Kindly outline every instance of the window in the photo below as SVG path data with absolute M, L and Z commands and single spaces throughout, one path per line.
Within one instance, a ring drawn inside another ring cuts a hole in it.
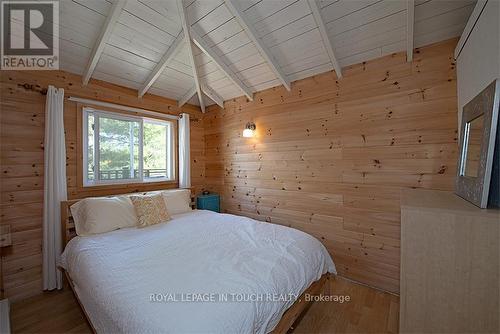
M 88 108 L 83 108 L 83 179 L 84 186 L 107 184 L 164 181 L 174 180 L 174 155 L 173 124 L 169 121 L 140 117 L 131 116 Z

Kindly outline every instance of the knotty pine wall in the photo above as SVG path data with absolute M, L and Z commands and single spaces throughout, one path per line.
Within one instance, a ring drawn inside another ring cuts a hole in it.
M 279 87 L 257 93 L 253 103 L 241 98 L 226 102 L 224 110 L 213 106 L 205 116 L 206 170 L 206 188 L 221 193 L 223 211 L 298 228 L 319 238 L 332 254 L 340 275 L 392 292 L 399 292 L 400 236 L 400 193 L 402 188 L 413 187 L 453 190 L 457 155 L 457 108 L 456 75 L 453 53 L 457 40 L 452 40 L 416 50 L 413 63 L 407 63 L 405 53 L 399 53 L 345 68 L 343 79 L 337 80 L 334 73 L 326 73 L 295 82 L 290 93 Z M 256 138 L 247 139 L 240 136 L 247 121 L 255 121 L 257 128 Z
M 154 183 L 145 185 L 109 186 L 86 188 L 79 187 L 77 181 L 77 104 L 66 99 L 70 95 L 132 106 L 177 115 L 180 111 L 175 101 L 149 94 L 138 100 L 136 91 L 93 79 L 87 87 L 82 87 L 80 76 L 61 71 L 0 71 L 1 93 L 0 139 L 1 155 L 0 195 L 1 199 L 0 210 L 1 224 L 7 224 L 11 226 L 13 246 L 2 249 L 2 274 L 5 296 L 15 301 L 39 293 L 42 286 L 42 257 L 41 253 L 42 231 L 44 157 L 44 116 L 46 96 L 42 94 L 49 84 L 65 89 L 65 121 L 67 161 L 68 198 L 73 198 L 176 187 L 176 184 Z M 204 131 L 202 114 L 197 106 L 184 106 L 181 111 L 191 113 L 191 149 L 192 181 L 195 192 L 200 190 L 204 181 Z

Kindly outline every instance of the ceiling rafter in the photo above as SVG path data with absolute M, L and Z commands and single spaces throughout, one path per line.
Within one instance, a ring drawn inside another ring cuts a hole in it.
M 193 45 L 191 41 L 191 37 L 188 20 L 187 14 L 183 4 L 183 0 L 177 0 L 178 8 L 181 15 L 182 26 L 184 33 L 185 39 L 188 44 L 188 55 L 192 67 L 193 75 L 195 83 L 195 88 L 198 95 L 199 102 L 201 111 L 205 113 L 205 107 L 200 83 L 200 79 L 194 55 Z
M 120 15 L 122 10 L 126 4 L 126 0 L 115 0 L 106 19 L 94 46 L 92 50 L 91 56 L 85 69 L 83 76 L 83 84 L 87 85 L 96 67 L 101 56 L 105 46 Z
M 471 14 L 461 35 L 454 52 L 454 58 L 457 60 L 464 46 L 479 18 L 482 12 L 488 1 L 489 0 L 478 0 Z
M 195 29 L 191 29 L 191 36 L 193 41 L 203 53 L 209 57 L 228 78 L 240 89 L 243 94 L 247 96 L 250 101 L 253 101 L 253 93 L 239 78 L 213 49 L 211 49 L 207 42 L 197 33 Z
M 197 92 L 196 88 L 194 85 L 190 90 L 185 93 L 178 101 L 178 107 L 181 107 L 189 101 Z
M 334 53 L 332 44 L 327 32 L 325 24 L 321 15 L 320 9 L 316 0 L 308 0 L 309 6 L 312 12 L 314 19 L 315 20 L 326 50 L 334 68 L 338 78 L 342 78 L 342 70 L 336 58 Z
M 222 97 L 213 89 L 206 84 L 202 83 L 201 86 L 202 91 L 211 99 L 218 105 L 222 108 L 224 108 L 224 101 Z
M 224 99 L 212 88 L 206 84 L 205 83 L 201 83 L 201 88 L 202 92 L 215 102 L 218 105 L 222 108 L 224 108 Z M 185 104 L 197 93 L 196 88 L 195 86 L 194 86 L 190 88 L 188 92 L 187 92 L 179 99 L 178 103 L 178 107 L 182 107 Z
M 188 23 L 181 28 L 180 11 L 160 5 L 147 9 L 148 5 L 134 0 L 134 6 L 129 8 L 130 2 L 123 0 L 108 0 L 108 4 L 92 6 L 98 29 L 94 35 L 93 41 L 81 40 L 82 44 L 74 42 L 65 44 L 70 53 L 78 53 L 82 46 L 89 48 L 83 63 L 63 62 L 63 69 L 83 74 L 80 82 L 89 83 L 92 78 L 106 76 L 110 82 L 137 89 L 135 93 L 141 96 L 152 91 L 163 79 L 168 86 L 156 93 L 179 99 L 195 84 L 188 60 L 179 63 L 169 57 L 179 57 L 180 53 L 174 54 L 175 47 L 187 39 L 183 30 L 187 26 L 191 36 L 190 49 L 195 52 L 200 86 L 194 93 L 201 92 L 204 105 L 213 104 L 212 100 L 203 90 L 202 83 L 209 84 L 215 92 L 226 99 L 245 94 L 249 98 L 254 96 L 257 88 L 261 90 L 281 83 L 268 64 L 248 68 L 249 62 L 257 59 L 248 57 L 250 53 L 262 61 L 266 61 L 258 48 L 263 42 L 290 81 L 299 80 L 314 73 L 331 69 L 333 55 L 340 61 L 337 41 L 326 22 L 336 17 L 334 11 L 361 8 L 345 15 L 347 20 L 356 20 L 363 29 L 358 33 L 343 34 L 337 38 L 349 44 L 343 51 L 344 55 L 340 65 L 362 61 L 371 56 L 371 52 L 361 53 L 354 42 L 369 40 L 377 33 L 383 33 L 385 26 L 371 26 L 370 17 L 378 12 L 397 13 L 401 8 L 397 5 L 387 7 L 378 3 L 365 12 L 362 4 L 348 8 L 342 1 L 327 13 L 323 0 L 309 0 L 288 6 L 271 6 L 281 13 L 271 17 L 265 12 L 270 8 L 264 3 L 255 3 L 251 13 L 239 0 L 225 0 L 208 4 L 190 0 L 183 1 L 183 15 L 189 17 Z M 373 39 L 373 45 L 382 48 L 382 53 L 404 51 L 408 61 L 414 60 L 417 55 L 414 48 L 418 46 L 417 23 L 419 10 L 427 17 L 436 9 L 431 5 L 417 6 L 421 0 L 403 0 L 403 34 L 406 39 L 402 43 L 396 43 L 397 33 L 390 37 L 392 48 L 383 48 L 385 41 Z M 460 14 L 475 6 L 451 4 L 442 7 L 445 12 L 437 23 L 434 31 L 426 36 L 425 44 L 442 41 L 446 27 L 461 25 L 466 17 Z M 81 2 L 65 8 L 71 30 L 68 36 L 70 42 L 78 39 L 84 27 L 76 18 L 81 14 Z M 318 36 L 318 31 L 330 58 L 326 65 L 323 57 L 298 57 L 318 41 L 310 36 Z M 293 14 L 297 11 L 311 13 L 316 25 L 310 35 L 305 36 Z M 488 0 L 478 0 L 456 49 L 455 56 L 459 53 L 470 28 Z M 272 47 L 263 36 L 271 28 L 266 24 L 279 18 L 283 30 L 290 33 L 272 37 Z M 146 62 L 141 57 L 149 58 L 154 55 L 155 45 L 166 40 L 172 43 L 161 52 L 146 72 L 141 66 Z M 138 38 L 114 40 L 131 29 L 139 29 L 148 35 L 148 29 L 154 29 L 147 41 Z M 221 15 L 241 23 L 229 25 L 224 30 L 213 30 L 213 23 L 220 23 Z M 218 45 L 230 36 L 238 36 L 231 40 L 229 49 Z M 387 32 L 399 29 L 396 21 L 388 21 Z M 258 31 L 257 37 L 247 32 L 241 22 Z M 101 67 L 113 59 L 117 60 L 114 67 L 106 69 Z M 235 49 L 241 49 L 234 60 L 227 54 Z M 210 64 L 201 64 L 210 60 L 220 71 L 214 71 Z M 118 49 L 109 49 L 114 42 L 121 51 L 128 52 L 127 56 Z M 188 75 L 171 75 L 171 69 Z M 222 79 L 223 86 L 211 82 Z M 138 74 L 142 74 L 140 82 L 136 83 Z M 187 58 L 186 50 L 182 49 L 183 57 Z M 259 25 L 251 25 L 255 20 L 259 20 Z M 291 60 L 285 68 L 285 58 Z M 190 95 L 190 102 L 197 99 Z M 220 13 L 220 3 L 224 5 Z M 380 29 L 372 33 L 370 29 Z M 156 31 L 155 26 L 164 32 Z M 170 13 L 164 13 L 165 7 Z M 251 38 L 260 43 L 251 42 Z M 180 92 L 177 87 L 184 87 Z M 210 36 L 205 35 L 210 30 Z M 287 42 L 293 39 L 295 43 Z M 323 38 L 328 34 L 329 39 Z
M 407 62 L 411 62 L 413 59 L 414 37 L 414 22 L 415 0 L 407 0 L 407 23 L 406 27 L 407 47 Z
M 259 37 L 256 31 L 251 22 L 246 18 L 244 13 L 237 5 L 234 0 L 224 0 L 225 4 L 231 13 L 235 16 L 237 20 L 245 31 L 250 39 L 251 39 L 261 55 L 265 60 L 278 78 L 288 91 L 292 90 L 291 89 L 291 84 L 289 80 L 280 67 L 275 59 Z
M 141 88 L 139 89 L 138 94 L 139 97 L 142 97 L 154 83 L 165 69 L 170 62 L 178 53 L 181 49 L 184 39 L 184 33 L 182 29 L 172 44 L 168 49 L 159 62 L 155 67 L 146 80 Z

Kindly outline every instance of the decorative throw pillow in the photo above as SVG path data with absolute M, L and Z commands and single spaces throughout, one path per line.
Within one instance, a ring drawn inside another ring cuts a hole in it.
M 131 200 L 134 206 L 138 221 L 138 227 L 144 227 L 161 223 L 165 222 L 170 220 L 170 216 L 166 208 L 164 200 L 162 194 L 156 194 L 154 195 L 130 196 L 130 200 Z

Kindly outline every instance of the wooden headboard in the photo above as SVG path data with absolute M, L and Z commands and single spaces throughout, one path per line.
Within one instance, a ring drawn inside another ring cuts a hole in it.
M 61 236 L 62 244 L 62 251 L 67 244 L 72 238 L 76 236 L 76 231 L 74 221 L 71 212 L 70 207 L 82 199 L 72 199 L 74 200 L 62 201 L 61 204 L 61 226 L 62 232 Z M 127 196 L 136 194 L 140 194 L 144 195 L 150 193 L 154 193 L 152 192 L 144 192 L 136 193 L 122 194 L 106 196 L 104 197 Z M 195 197 L 191 194 L 191 206 L 194 210 L 196 208 Z
M 71 205 L 77 203 L 80 199 L 73 199 L 75 200 L 61 201 L 61 224 L 62 232 L 61 236 L 62 244 L 63 251 L 66 245 L 72 238 L 76 236 L 76 232 L 73 218 L 70 209 Z

